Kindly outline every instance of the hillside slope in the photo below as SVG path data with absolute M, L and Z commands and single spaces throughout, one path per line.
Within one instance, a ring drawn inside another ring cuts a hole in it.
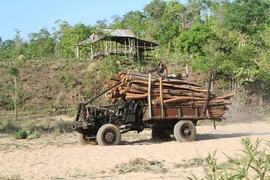
M 19 68 L 19 75 L 18 80 L 21 84 L 19 90 L 21 93 L 21 98 L 23 101 L 19 104 L 21 110 L 28 111 L 39 111 L 35 113 L 51 113 L 58 110 L 71 110 L 75 108 L 79 102 L 87 100 L 92 95 L 97 93 L 99 88 L 100 83 L 94 83 L 93 73 L 90 66 L 96 66 L 97 63 L 91 63 L 75 61 L 53 60 L 46 60 L 30 60 L 20 67 Z M 1 82 L 0 87 L 1 92 L 0 95 L 0 109 L 12 109 L 12 105 L 10 93 L 8 89 L 6 89 L 5 84 L 11 84 L 13 87 L 12 79 L 7 72 L 10 65 L 4 62 L 1 62 L 0 69 Z
M 22 102 L 19 103 L 19 110 L 25 113 L 45 115 L 68 113 L 66 112 L 74 113 L 77 106 L 80 102 L 84 102 L 89 100 L 96 95 L 100 93 L 105 82 L 108 79 L 114 74 L 119 71 L 146 71 L 156 66 L 156 62 L 148 62 L 142 65 L 138 62 L 130 61 L 113 61 L 109 60 L 95 61 L 67 60 L 55 59 L 42 59 L 40 60 L 27 60 L 18 67 L 19 71 L 18 81 L 21 82 L 21 88 L 19 88 Z M 13 109 L 10 91 L 5 86 L 5 84 L 10 84 L 14 87 L 12 79 L 7 72 L 7 68 L 16 66 L 5 61 L 0 61 L 0 74 L 1 78 L 0 83 L 0 109 L 7 110 Z M 184 72 L 183 67 L 178 64 L 167 64 L 170 73 Z M 98 104 L 103 101 L 101 97 L 96 103 Z

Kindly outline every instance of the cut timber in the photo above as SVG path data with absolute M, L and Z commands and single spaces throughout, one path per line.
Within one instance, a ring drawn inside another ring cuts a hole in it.
M 126 97 L 125 95 L 126 99 L 127 100 L 131 100 L 146 99 L 148 97 L 148 93 L 142 94 L 136 94 L 130 93 L 126 93 Z
M 208 88 L 204 88 L 198 84 L 188 81 L 188 79 L 164 79 L 148 74 L 129 72 L 121 72 L 116 74 L 108 80 L 106 81 L 103 89 L 107 89 L 116 84 L 116 82 L 121 82 L 106 93 L 109 102 L 118 103 L 123 99 L 136 101 L 141 100 L 149 110 L 149 114 L 147 114 L 151 119 L 155 119 L 155 118 L 163 120 L 177 117 L 174 116 L 179 116 L 179 118 L 188 118 L 196 120 L 203 119 L 212 119 L 216 121 L 222 120 L 226 109 L 227 109 L 226 105 L 231 104 L 230 100 L 235 94 L 230 94 L 219 96 L 217 96 L 209 90 L 210 88 L 210 82 Z M 171 117 L 167 116 L 171 115 Z
M 172 103 L 179 102 L 194 101 L 200 101 L 205 100 L 205 98 L 201 98 L 187 97 L 179 97 L 172 99 L 164 100 L 164 103 Z

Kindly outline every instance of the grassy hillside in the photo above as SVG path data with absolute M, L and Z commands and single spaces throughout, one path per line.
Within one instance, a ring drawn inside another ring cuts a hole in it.
M 0 74 L 1 78 L 0 83 L 0 110 L 12 110 L 14 107 L 9 87 L 5 87 L 8 84 L 14 87 L 13 77 L 9 75 L 8 70 L 12 67 L 16 67 L 19 71 L 18 80 L 19 84 L 18 87 L 20 99 L 18 106 L 19 119 L 24 114 L 29 114 L 41 116 L 60 114 L 66 114 L 73 115 L 77 106 L 80 102 L 85 102 L 101 92 L 105 81 L 114 74 L 120 71 L 146 71 L 152 68 L 156 65 L 156 62 L 144 62 L 144 63 L 125 60 L 106 59 L 98 61 L 74 60 L 52 59 L 39 59 L 37 60 L 25 60 L 18 65 L 18 60 L 13 62 L 1 61 L 0 64 Z M 94 103 L 102 102 L 102 97 Z
M 98 62 L 93 63 L 78 61 L 69 61 L 53 59 L 45 59 L 43 60 L 28 60 L 19 68 L 19 76 L 18 78 L 21 82 L 22 102 L 19 103 L 19 108 L 20 112 L 35 114 L 46 115 L 54 113 L 66 113 L 62 111 L 73 111 L 78 103 L 86 100 L 98 92 L 102 84 L 96 81 L 95 82 L 94 74 L 99 72 L 95 68 L 98 64 Z M 10 94 L 2 89 L 1 91 L 1 109 L 11 110 L 13 107 Z M 2 62 L 0 69 L 2 86 L 0 88 L 4 89 L 4 83 L 8 83 L 12 84 L 11 79 L 6 71 L 9 66 L 6 62 Z

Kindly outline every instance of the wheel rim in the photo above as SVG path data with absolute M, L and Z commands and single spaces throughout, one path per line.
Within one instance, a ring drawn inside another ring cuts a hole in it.
M 104 139 L 107 143 L 112 144 L 116 141 L 116 136 L 115 132 L 111 130 L 107 130 L 104 134 Z
M 192 133 L 191 129 L 189 128 L 191 127 L 185 126 L 181 128 L 181 134 L 187 137 L 191 135 Z

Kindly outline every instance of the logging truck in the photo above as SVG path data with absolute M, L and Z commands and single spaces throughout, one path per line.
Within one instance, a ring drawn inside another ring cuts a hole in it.
M 97 144 L 102 146 L 117 145 L 121 143 L 121 134 L 131 131 L 136 131 L 139 133 L 146 129 L 151 129 L 151 133 L 153 141 L 163 141 L 168 140 L 174 137 L 178 142 L 186 142 L 195 141 L 196 135 L 196 125 L 199 120 L 205 120 L 222 121 L 226 109 L 226 105 L 231 103 L 225 101 L 233 97 L 233 94 L 222 96 L 217 96 L 210 91 L 212 76 L 209 77 L 208 88 L 204 89 L 197 84 L 182 79 L 170 78 L 165 79 L 154 77 L 150 74 L 132 73 L 120 72 L 106 82 L 102 92 L 87 102 L 79 104 L 76 117 L 72 127 L 76 132 L 78 137 L 79 143 L 83 145 L 92 144 Z M 105 94 L 109 100 L 110 104 L 98 107 L 92 105 L 92 102 Z

